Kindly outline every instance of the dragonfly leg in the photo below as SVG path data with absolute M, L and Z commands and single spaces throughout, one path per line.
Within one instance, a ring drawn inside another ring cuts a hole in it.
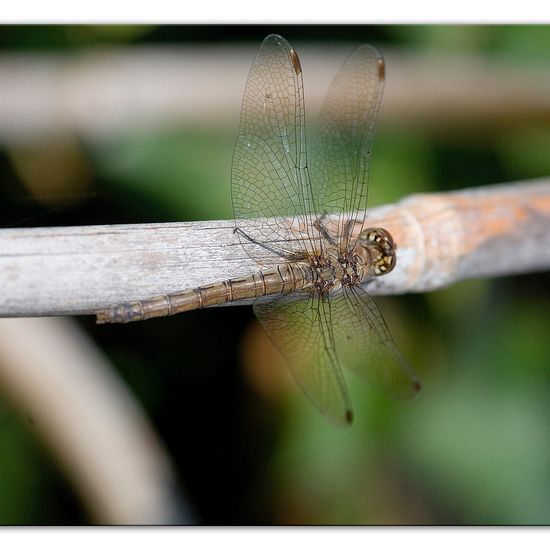
M 343 227 L 343 242 L 349 242 L 350 233 L 351 231 L 352 225 L 354 222 L 350 219 L 345 222 L 345 223 Z
M 253 244 L 260 246 L 265 249 L 276 255 L 289 261 L 297 261 L 302 259 L 306 256 L 298 253 L 289 253 L 288 251 L 284 251 L 271 246 L 269 244 L 260 242 L 254 239 L 244 231 L 238 227 L 234 228 L 233 232 L 244 238 Z
M 327 215 L 326 213 L 316 219 L 313 225 L 330 244 L 336 246 L 336 239 L 328 233 L 327 229 L 324 227 L 323 222 Z

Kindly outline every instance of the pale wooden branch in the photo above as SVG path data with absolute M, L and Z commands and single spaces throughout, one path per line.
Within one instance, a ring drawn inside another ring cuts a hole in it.
M 70 54 L 34 53 L 0 54 L 0 141 L 7 144 L 51 138 L 52 133 L 72 133 L 90 139 L 101 139 L 115 132 L 155 125 L 200 126 L 229 124 L 237 126 L 245 80 L 258 44 L 245 46 L 227 45 L 205 45 L 180 48 L 158 46 L 93 50 L 89 49 Z M 491 124 L 505 126 L 518 120 L 550 118 L 550 78 L 545 63 L 526 62 L 523 57 L 520 63 L 500 62 L 495 59 L 436 53 L 409 53 L 383 48 L 387 69 L 387 79 L 381 115 L 382 124 L 395 121 L 446 129 L 468 125 L 483 125 L 485 132 Z M 333 46 L 317 46 L 297 41 L 295 46 L 302 60 L 308 113 L 312 114 L 318 109 L 330 82 L 344 58 L 356 44 Z
M 0 230 L 0 316 L 34 316 L 76 314 L 93 314 L 96 310 L 120 303 L 177 291 L 247 274 L 259 268 L 258 264 L 249 258 L 233 231 L 234 223 L 230 221 L 22 229 Z M 397 265 L 393 272 L 369 283 L 368 289 L 371 294 L 394 294 L 434 290 L 464 279 L 533 272 L 550 268 L 550 178 L 462 190 L 457 192 L 413 195 L 393 205 L 374 208 L 369 212 L 368 225 L 386 227 L 392 234 L 397 244 Z
M 176 477 L 167 454 L 141 408 L 107 360 L 77 325 L 69 319 L 0 319 L 0 389 L 30 423 L 55 457 L 90 514 L 92 521 L 104 524 L 168 524 L 193 522 L 189 511 L 183 508 L 184 501 L 176 492 Z

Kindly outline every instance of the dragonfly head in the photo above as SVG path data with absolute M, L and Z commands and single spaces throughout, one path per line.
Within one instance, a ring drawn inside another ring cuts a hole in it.
M 378 276 L 386 274 L 394 269 L 396 261 L 396 246 L 390 233 L 386 229 L 374 227 L 376 228 L 369 228 L 361 232 L 357 240 L 356 249 L 361 246 L 368 260 L 364 263 L 368 266 L 367 271 L 369 276 Z

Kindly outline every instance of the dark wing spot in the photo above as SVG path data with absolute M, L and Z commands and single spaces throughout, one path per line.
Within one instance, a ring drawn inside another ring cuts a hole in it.
M 346 412 L 345 418 L 348 425 L 351 425 L 353 421 L 353 415 L 352 410 L 348 409 Z
M 302 71 L 301 65 L 297 54 L 296 53 L 294 49 L 291 49 L 289 53 L 290 57 L 294 70 L 297 75 L 299 75 Z
M 385 64 L 383 60 L 381 59 L 378 60 L 378 64 L 379 80 L 381 81 L 385 81 Z

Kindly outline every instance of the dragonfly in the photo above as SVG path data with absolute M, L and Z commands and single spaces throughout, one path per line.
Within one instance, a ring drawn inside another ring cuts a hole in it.
M 367 188 L 373 138 L 385 80 L 385 65 L 381 52 L 370 43 L 357 47 L 344 62 L 327 92 L 309 150 L 306 146 L 305 108 L 302 69 L 298 55 L 288 41 L 279 35 L 271 34 L 264 39 L 253 62 L 245 87 L 239 131 L 234 151 L 231 173 L 231 192 L 236 224 L 234 229 L 247 253 L 262 267 L 248 275 L 149 299 L 121 304 L 97 312 L 97 323 L 122 323 L 158 317 L 244 299 L 254 299 L 253 308 L 259 321 L 285 359 L 297 383 L 313 404 L 333 423 L 345 427 L 353 422 L 352 406 L 344 371 L 355 373 L 367 383 L 381 388 L 396 398 L 411 398 L 420 390 L 420 381 L 394 343 L 380 311 L 363 286 L 375 278 L 391 272 L 396 263 L 396 246 L 390 233 L 381 227 L 366 227 Z M 302 238 L 292 238 L 297 229 Z

